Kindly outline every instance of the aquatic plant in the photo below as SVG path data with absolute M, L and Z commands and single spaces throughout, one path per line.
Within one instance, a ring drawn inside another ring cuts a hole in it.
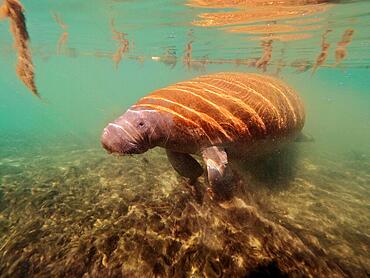
M 36 276 L 43 277 L 208 277 L 258 277 L 269 275 L 276 277 L 299 276 L 328 277 L 342 277 L 351 274 L 356 277 L 366 277 L 365 270 L 368 263 L 366 248 L 366 214 L 357 213 L 366 211 L 364 191 L 369 180 L 367 169 L 352 165 L 351 171 L 343 171 L 349 167 L 338 163 L 338 159 L 313 156 L 299 159 L 289 182 L 275 183 L 268 177 L 255 178 L 246 172 L 234 201 L 218 204 L 209 200 L 204 192 L 205 180 L 201 178 L 198 195 L 184 180 L 174 175 L 165 161 L 165 153 L 155 149 L 144 156 L 122 159 L 105 155 L 94 149 L 53 151 L 54 156 L 25 157 L 22 161 L 10 157 L 2 159 L 1 192 L 0 229 L 5 232 L 0 235 L 0 277 Z M 275 175 L 286 175 L 284 169 L 276 169 Z M 347 184 L 355 179 L 355 188 L 348 189 Z M 291 154 L 285 153 L 283 159 L 288 161 Z M 273 161 L 269 161 L 268 169 L 272 169 Z M 270 185 L 266 187 L 266 178 L 270 180 Z M 362 163 L 369 166 L 369 159 Z
M 317 58 L 316 57 L 316 61 L 312 68 L 312 76 L 320 66 L 323 65 L 327 58 L 329 53 L 330 43 L 327 42 L 327 37 L 330 32 L 332 32 L 332 30 L 331 29 L 327 29 L 322 35 L 321 47 L 321 51 Z
M 68 26 L 64 23 L 59 14 L 53 12 L 51 13 L 52 17 L 55 21 L 60 27 L 63 31 L 60 36 L 57 43 L 57 49 L 56 51 L 58 55 L 61 53 L 62 49 L 66 44 L 67 43 L 69 34 L 67 30 L 68 30 Z
M 34 70 L 31 53 L 29 47 L 29 36 L 26 25 L 26 20 L 24 14 L 24 8 L 18 0 L 4 0 L 2 5 L 0 8 L 0 18 L 3 17 L 3 18 L 7 17 L 10 21 L 10 29 L 14 39 L 15 47 L 18 52 L 18 60 L 17 64 L 16 69 L 17 74 L 20 79 L 26 86 L 35 96 L 40 97 L 34 81 L 35 77 Z
M 272 57 L 272 40 L 267 40 L 269 41 L 262 41 L 261 45 L 263 49 L 263 53 L 260 59 L 258 61 L 257 59 L 256 66 L 257 68 L 262 69 L 263 72 L 266 72 L 267 68 L 267 66 L 269 63 Z
M 334 66 L 337 66 L 342 60 L 346 58 L 347 54 L 347 48 L 350 43 L 351 43 L 354 32 L 354 29 L 350 28 L 349 28 L 345 30 L 342 36 L 342 38 L 337 44 L 337 46 L 335 52 L 335 58 L 336 62 L 335 62 Z
M 116 51 L 113 55 L 112 58 L 115 63 L 115 65 L 116 69 L 117 69 L 125 53 L 129 52 L 129 43 L 128 39 L 126 39 L 127 34 L 122 32 L 117 31 L 115 25 L 115 20 L 111 19 L 110 23 L 113 36 L 112 38 L 118 42 L 118 46 Z

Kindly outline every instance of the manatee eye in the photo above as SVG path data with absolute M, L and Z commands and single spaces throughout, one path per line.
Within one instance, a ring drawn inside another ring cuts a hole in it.
M 144 126 L 144 122 L 140 122 L 138 123 L 139 127 L 143 127 Z

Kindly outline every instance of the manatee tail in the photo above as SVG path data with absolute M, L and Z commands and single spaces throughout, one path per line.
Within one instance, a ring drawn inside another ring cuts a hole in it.
M 296 139 L 295 138 L 295 142 L 315 142 L 315 140 L 313 136 L 305 134 L 301 132 L 300 132 Z

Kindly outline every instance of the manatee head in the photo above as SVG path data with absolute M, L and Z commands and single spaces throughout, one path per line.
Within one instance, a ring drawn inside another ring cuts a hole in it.
M 104 148 L 109 152 L 123 155 L 128 154 L 140 154 L 145 152 L 149 149 L 155 147 L 158 135 L 156 129 L 156 125 L 159 121 L 155 118 L 159 116 L 156 111 L 142 110 L 135 110 L 129 109 L 128 111 L 114 121 L 108 124 L 103 131 L 101 138 L 101 142 Z

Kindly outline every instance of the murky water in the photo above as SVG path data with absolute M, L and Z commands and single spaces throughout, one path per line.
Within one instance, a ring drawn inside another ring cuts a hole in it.
M 0 22 L 0 276 L 6 277 L 367 277 L 370 273 L 370 134 L 369 49 L 370 1 L 199 1 L 36 1 L 23 0 L 37 85 L 41 98 L 34 97 L 17 77 L 15 67 L 17 54 L 7 18 Z M 241 170 L 233 202 L 220 203 L 210 200 L 206 192 L 207 180 L 201 176 L 197 191 L 172 169 L 163 149 L 156 148 L 142 155 L 119 157 L 108 155 L 100 146 L 100 135 L 106 123 L 117 117 L 140 98 L 155 89 L 199 75 L 219 71 L 259 72 L 279 77 L 297 90 L 305 102 L 307 114 L 304 132 L 315 138 L 314 142 L 298 143 L 260 163 L 250 163 Z

